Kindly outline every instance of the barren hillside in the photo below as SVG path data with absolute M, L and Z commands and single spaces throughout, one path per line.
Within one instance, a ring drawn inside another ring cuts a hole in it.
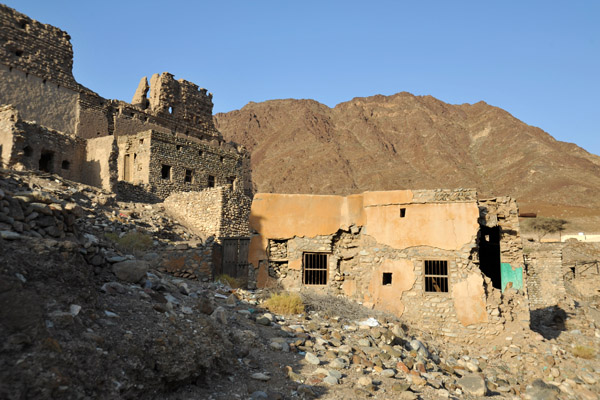
M 451 105 L 429 96 L 417 96 L 404 92 L 389 96 L 376 96 L 354 99 L 331 108 L 312 100 L 275 100 L 262 103 L 251 103 L 239 110 L 215 115 L 216 125 L 226 138 L 244 144 L 252 153 L 253 179 L 259 192 L 268 192 L 349 194 L 369 190 L 476 187 L 482 197 L 493 195 L 511 195 L 518 199 L 522 211 L 537 211 L 547 215 L 582 216 L 600 214 L 600 158 L 573 144 L 558 141 L 540 129 L 523 123 L 502 109 L 484 103 Z

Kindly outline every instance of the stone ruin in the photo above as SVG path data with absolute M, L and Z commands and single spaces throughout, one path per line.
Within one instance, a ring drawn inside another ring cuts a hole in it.
M 524 278 L 524 262 L 516 202 L 508 197 L 477 199 L 477 193 L 471 189 L 439 190 L 408 190 L 364 193 L 345 197 L 312 195 L 256 194 L 252 206 L 250 221 L 252 232 L 249 253 L 251 282 L 260 287 L 273 287 L 347 297 L 374 309 L 390 312 L 425 329 L 456 340 L 494 337 L 508 329 L 526 331 L 529 325 L 527 282 Z
M 131 104 L 122 101 L 105 99 L 77 82 L 72 75 L 73 53 L 69 35 L 58 28 L 35 21 L 4 5 L 0 5 L 0 102 L 0 151 L 2 166 L 17 169 L 36 169 L 57 174 L 67 178 L 118 193 L 126 199 L 153 198 L 161 201 L 174 192 L 203 190 L 224 185 L 251 196 L 250 155 L 242 146 L 224 140 L 212 121 L 212 94 L 192 83 L 165 73 L 152 75 L 149 85 L 146 77 L 142 78 Z

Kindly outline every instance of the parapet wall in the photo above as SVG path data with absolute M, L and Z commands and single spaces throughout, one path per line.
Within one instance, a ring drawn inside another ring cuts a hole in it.
M 4 5 L 0 4 L 0 47 L 0 63 L 51 81 L 62 86 L 77 90 L 81 87 L 72 76 L 73 52 L 69 34 L 56 27 L 38 22 Z

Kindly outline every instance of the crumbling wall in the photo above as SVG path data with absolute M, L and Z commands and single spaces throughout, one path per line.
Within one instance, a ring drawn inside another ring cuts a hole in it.
M 424 329 L 437 332 L 450 337 L 487 337 L 499 334 L 507 323 L 516 319 L 529 321 L 525 292 L 513 290 L 505 295 L 492 287 L 491 280 L 480 271 L 477 247 L 480 213 L 475 191 L 468 189 L 453 190 L 369 192 L 346 197 L 330 196 L 257 194 L 252 205 L 251 228 L 257 233 L 251 239 L 249 260 L 256 269 L 249 277 L 256 279 L 259 287 L 277 285 L 292 290 L 312 290 L 336 296 L 343 295 L 370 307 L 391 312 L 407 320 L 416 322 Z M 313 273 L 315 265 L 306 268 L 312 254 L 316 254 L 320 264 Z M 433 264 L 441 269 L 436 273 L 431 271 Z
M 81 180 L 81 166 L 85 157 L 85 141 L 79 138 L 66 136 L 58 132 L 33 123 L 23 121 L 15 108 L 10 106 L 1 108 L 0 115 L 3 134 L 2 144 L 3 150 L 3 163 L 8 167 L 19 169 L 26 169 L 41 170 L 58 174 L 68 179 Z M 4 146 L 11 150 L 5 153 Z
M 529 242 L 527 245 L 527 276 L 529 300 L 532 309 L 536 309 L 543 308 L 559 304 L 560 300 L 564 299 L 566 294 L 562 261 L 562 243 L 545 243 Z
M 38 77 L 49 80 L 61 86 L 77 90 L 79 86 L 72 75 L 73 53 L 69 34 L 54 26 L 38 22 L 4 5 L 0 5 L 0 48 L 0 63 Z
M 218 142 L 209 143 L 188 137 L 184 135 L 168 135 L 153 131 L 150 146 L 151 153 L 148 180 L 151 192 L 164 199 L 173 192 L 202 190 L 206 188 L 228 185 L 237 185 L 243 181 L 243 171 L 241 165 L 243 158 L 247 156 L 243 150 L 228 146 L 220 146 Z M 166 176 L 163 172 L 166 167 L 171 171 Z M 186 176 L 190 178 L 186 182 Z

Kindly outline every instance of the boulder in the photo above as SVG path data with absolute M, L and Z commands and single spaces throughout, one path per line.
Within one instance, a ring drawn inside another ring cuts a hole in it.
M 115 274 L 119 279 L 127 282 L 134 283 L 139 282 L 142 278 L 146 276 L 149 266 L 148 262 L 139 260 L 126 260 L 126 261 L 115 263 L 112 267 Z

